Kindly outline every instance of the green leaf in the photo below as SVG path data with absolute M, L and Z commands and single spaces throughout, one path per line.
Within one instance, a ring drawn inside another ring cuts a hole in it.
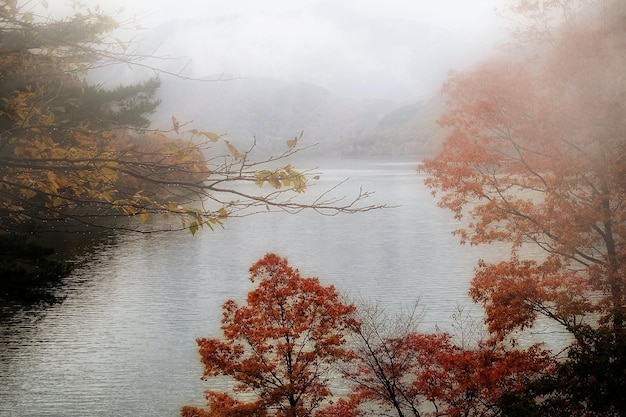
M 198 222 L 194 221 L 190 224 L 189 229 L 192 235 L 195 235 L 199 228 Z

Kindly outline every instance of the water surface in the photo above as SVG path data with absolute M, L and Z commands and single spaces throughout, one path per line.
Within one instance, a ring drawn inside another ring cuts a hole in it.
M 65 281 L 66 300 L 41 312 L 21 312 L 0 324 L 0 416 L 176 416 L 184 404 L 202 404 L 203 390 L 217 387 L 201 381 L 202 369 L 194 340 L 199 337 L 218 337 L 222 304 L 228 299 L 243 300 L 252 286 L 248 279 L 248 267 L 269 251 L 285 257 L 306 276 L 316 276 L 356 299 L 377 300 L 392 311 L 411 306 L 418 298 L 424 311 L 423 330 L 432 331 L 436 325 L 447 329 L 458 303 L 480 315 L 479 309 L 471 304 L 465 294 L 477 259 L 501 256 L 502 247 L 464 248 L 450 232 L 459 226 L 450 213 L 440 209 L 415 170 L 416 162 L 339 161 L 331 166 L 321 166 L 322 178 L 317 190 L 345 178 L 351 178 L 343 189 L 348 194 L 359 187 L 375 192 L 371 201 L 400 207 L 355 215 L 323 216 L 313 213 L 261 215 L 227 221 L 225 230 L 203 231 L 194 236 L 184 233 L 150 235 L 120 234 L 116 239 L 97 248 L 92 258 Z

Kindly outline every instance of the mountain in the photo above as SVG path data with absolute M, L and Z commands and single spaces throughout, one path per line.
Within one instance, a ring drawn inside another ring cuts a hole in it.
M 396 102 L 381 100 L 359 100 L 342 98 L 321 87 L 307 83 L 289 82 L 263 78 L 235 79 L 228 81 L 201 83 L 169 78 L 164 81 L 159 91 L 162 102 L 157 112 L 152 116 L 154 127 L 170 129 L 172 116 L 194 128 L 228 135 L 230 141 L 248 146 L 255 137 L 259 150 L 274 152 L 284 150 L 285 140 L 293 137 L 304 131 L 303 144 L 319 144 L 311 152 L 332 156 L 355 157 L 416 157 L 435 154 L 440 148 L 447 131 L 438 126 L 436 122 L 444 108 L 443 99 L 438 95 L 411 104 L 399 106 Z
M 260 148 L 272 150 L 282 146 L 285 140 L 303 132 L 306 143 L 319 143 L 318 152 L 359 156 L 420 154 L 434 152 L 440 139 L 435 121 L 440 104 L 429 97 L 437 90 L 451 68 L 462 69 L 487 49 L 485 41 L 464 37 L 428 21 L 418 22 L 394 18 L 371 17 L 328 2 L 305 7 L 296 6 L 286 11 L 204 18 L 172 19 L 144 33 L 133 46 L 151 58 L 142 63 L 144 67 L 107 67 L 94 76 L 97 82 L 107 84 L 130 83 L 155 74 L 149 67 L 161 68 L 161 106 L 153 118 L 155 127 L 170 128 L 172 114 L 183 122 L 193 120 L 193 128 L 211 130 L 248 143 L 255 137 Z
M 158 94 L 163 103 L 152 117 L 154 127 L 165 129 L 171 129 L 171 117 L 175 116 L 181 124 L 189 123 L 189 127 L 225 134 L 233 141 L 249 145 L 255 137 L 260 150 L 281 150 L 286 140 L 298 135 L 304 130 L 304 144 L 321 144 L 316 150 L 324 153 L 335 152 L 325 145 L 356 135 L 375 127 L 379 120 L 397 106 L 395 102 L 380 100 L 358 100 L 342 98 L 321 87 L 308 83 L 283 81 L 264 78 L 251 78 L 205 83 L 168 77 L 163 80 Z
M 337 145 L 342 156 L 350 157 L 419 157 L 432 155 L 439 151 L 448 131 L 440 127 L 436 121 L 445 107 L 441 96 L 434 96 L 429 99 L 400 107 L 382 117 L 376 126 L 353 136 Z

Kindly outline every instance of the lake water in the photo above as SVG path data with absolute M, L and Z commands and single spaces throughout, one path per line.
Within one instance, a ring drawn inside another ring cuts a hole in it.
M 283 256 L 305 276 L 316 276 L 355 299 L 377 300 L 392 311 L 412 306 L 416 299 L 424 310 L 422 330 L 431 331 L 438 325 L 447 330 L 457 305 L 464 305 L 478 317 L 480 310 L 469 302 L 466 291 L 478 258 L 495 258 L 507 252 L 503 247 L 462 247 L 451 233 L 458 225 L 450 213 L 436 207 L 436 202 L 415 170 L 416 162 L 345 161 L 327 166 L 320 166 L 322 188 L 344 178 L 351 178 L 343 188 L 347 194 L 360 187 L 375 192 L 372 201 L 401 207 L 352 215 L 327 217 L 312 213 L 261 215 L 227 221 L 225 230 L 201 231 L 193 237 L 188 233 L 147 235 L 121 234 L 115 240 L 99 246 L 95 252 L 65 283 L 66 301 L 41 311 L 24 311 L 6 318 L 0 327 L 0 416 L 176 416 L 184 404 L 202 404 L 204 390 L 214 386 L 200 380 L 202 369 L 194 340 L 199 337 L 218 337 L 222 304 L 228 299 L 243 300 L 251 287 L 247 268 L 269 251 Z

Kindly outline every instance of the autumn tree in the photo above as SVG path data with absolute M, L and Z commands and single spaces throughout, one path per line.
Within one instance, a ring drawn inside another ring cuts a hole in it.
M 317 278 L 305 278 L 284 259 L 274 254 L 268 254 L 250 267 L 250 279 L 259 285 L 248 294 L 246 304 L 241 306 L 231 299 L 224 304 L 222 324 L 223 339 L 198 339 L 201 358 L 205 368 L 203 380 L 218 376 L 229 376 L 234 382 L 233 393 L 207 391 L 208 411 L 190 407 L 183 408 L 182 415 L 188 417 L 196 415 L 227 416 L 249 415 L 310 416 L 331 394 L 329 383 L 333 363 L 347 357 L 348 351 L 344 334 L 357 324 L 353 316 L 356 307 L 344 303 L 334 286 L 323 286 Z
M 495 58 L 466 73 L 453 73 L 442 89 L 449 99 L 447 112 L 439 121 L 452 130 L 441 153 L 423 164 L 428 186 L 441 193 L 440 205 L 453 211 L 458 219 L 468 219 L 458 233 L 464 243 L 482 244 L 500 241 L 512 243 L 511 259 L 493 264 L 481 261 L 469 294 L 485 308 L 487 325 L 495 340 L 515 340 L 515 333 L 531 328 L 538 316 L 546 316 L 572 336 L 569 357 L 552 382 L 558 386 L 556 391 L 533 391 L 569 415 L 623 415 L 626 411 L 622 400 L 612 394 L 626 389 L 624 359 L 626 284 L 625 270 L 626 190 L 624 186 L 626 85 L 623 70 L 626 63 L 624 5 L 617 1 L 519 2 L 515 9 L 529 23 L 518 32 L 521 43 L 514 57 Z M 543 255 L 525 258 L 524 249 L 532 245 L 543 249 Z
M 410 310 L 404 311 L 396 316 L 391 315 L 379 304 L 361 302 L 356 315 L 360 324 L 350 334 L 350 343 L 353 353 L 350 361 L 341 366 L 343 378 L 352 383 L 353 388 L 349 398 L 352 412 L 359 410 L 363 414 L 373 403 L 377 408 L 401 417 L 407 415 L 417 415 L 424 399 L 414 387 L 411 373 L 421 364 L 414 351 L 401 348 L 409 336 L 417 333 L 417 328 L 420 317 L 416 303 Z M 345 406 L 342 402 L 338 406 Z
M 367 193 L 361 192 L 345 201 L 335 193 L 323 192 L 308 199 L 301 196 L 308 184 L 308 176 L 292 167 L 285 159 L 302 149 L 300 135 L 285 140 L 284 153 L 266 158 L 255 158 L 253 139 L 243 150 L 217 133 L 196 130 L 172 116 L 172 129 L 167 132 L 149 130 L 149 115 L 159 103 L 157 92 L 160 83 L 158 77 L 135 84 L 109 88 L 88 83 L 85 78 L 90 69 L 119 63 L 145 68 L 146 56 L 115 37 L 119 25 L 114 19 L 96 10 L 86 10 L 61 21 L 42 16 L 12 0 L 0 1 L 0 77 L 0 231 L 19 231 L 29 227 L 35 231 L 42 231 L 53 222 L 57 230 L 71 224 L 104 226 L 103 218 L 113 216 L 136 216 L 141 219 L 173 215 L 179 223 L 154 224 L 151 229 L 128 223 L 116 225 L 131 230 L 158 230 L 187 229 L 193 233 L 202 227 L 220 225 L 225 218 L 261 211 L 281 210 L 291 212 L 312 209 L 330 214 L 368 210 L 360 203 Z M 152 68 L 157 75 L 183 76 Z M 265 184 L 264 190 L 254 191 Z
M 147 64 L 154 56 L 137 49 L 136 45 L 118 38 L 119 30 L 128 28 L 98 9 L 79 9 L 72 17 L 53 19 L 44 8 L 47 2 L 0 0 L 0 233 L 10 236 L 24 235 L 35 236 L 48 232 L 103 229 L 149 232 L 187 230 L 193 234 L 203 228 L 221 227 L 225 219 L 271 211 L 297 212 L 308 209 L 330 215 L 370 210 L 381 206 L 363 204 L 368 192 L 360 190 L 352 198 L 342 194 L 336 187 L 315 193 L 304 193 L 317 176 L 311 172 L 297 170 L 289 162 L 290 157 L 306 148 L 301 133 L 285 140 L 283 152 L 269 157 L 257 155 L 254 138 L 242 145 L 210 131 L 200 131 L 172 116 L 171 129 L 164 131 L 150 129 L 150 116 L 159 104 L 158 92 L 161 77 L 181 77 L 187 82 L 212 82 L 220 80 L 194 80 Z M 87 82 L 91 70 L 121 63 L 136 68 L 149 68 L 156 76 L 134 84 L 110 87 Z M 0 277 L 25 270 L 10 257 L 0 257 Z M 17 287 L 0 280 L 0 297 L 11 297 Z
M 360 323 L 351 334 L 350 344 L 353 350 L 352 358 L 343 368 L 343 377 L 353 385 L 349 396 L 324 410 L 323 416 L 334 417 L 352 417 L 376 414 L 393 415 L 398 417 L 451 416 L 502 416 L 502 402 L 505 396 L 525 395 L 526 384 L 549 375 L 554 368 L 554 362 L 550 353 L 537 345 L 525 350 L 513 348 L 503 343 L 468 338 L 466 333 L 455 336 L 445 332 L 423 333 L 418 330 L 418 315 L 415 308 L 395 316 L 390 315 L 378 305 L 359 305 L 357 316 Z M 457 320 L 466 320 L 457 314 Z M 458 323 L 461 328 L 468 323 Z

